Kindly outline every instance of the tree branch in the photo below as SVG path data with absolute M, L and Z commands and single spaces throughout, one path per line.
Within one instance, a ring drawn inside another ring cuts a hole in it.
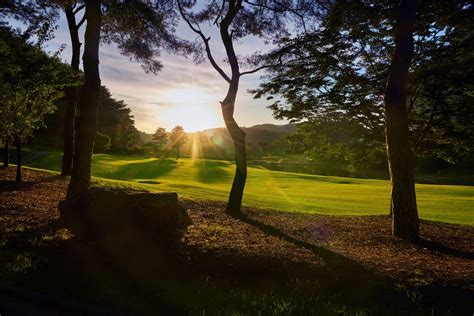
M 266 9 L 272 11 L 281 13 L 287 11 L 292 13 L 298 17 L 300 19 L 305 33 L 307 32 L 304 16 L 303 14 L 299 13 L 297 9 L 294 9 L 284 4 L 277 1 L 274 2 L 276 6 L 283 8 L 279 10 L 275 7 L 273 7 L 273 8 L 268 5 L 261 3 L 256 3 L 245 0 L 245 3 L 249 4 L 249 5 L 258 7 Z
M 79 29 L 84 23 L 86 19 L 86 15 L 84 13 L 84 15 L 77 25 L 77 29 Z
M 85 8 L 85 5 L 80 5 L 82 6 L 77 7 L 73 12 L 74 15 L 78 13 L 80 11 Z
M 199 27 L 194 26 L 191 22 L 187 17 L 185 13 L 181 3 L 180 0 L 177 0 L 179 10 L 182 17 L 185 22 L 187 23 L 191 30 L 200 36 L 205 46 L 206 53 L 209 60 L 211 64 L 220 75 L 229 83 L 231 82 L 231 79 L 217 63 L 214 58 L 211 51 L 209 43 L 210 37 L 206 37 L 203 33 Z
M 241 76 L 255 73 L 259 71 L 264 69 L 276 67 L 280 67 L 283 66 L 281 60 L 281 58 L 278 64 L 273 64 L 263 65 L 254 69 L 247 71 L 241 72 L 240 75 Z

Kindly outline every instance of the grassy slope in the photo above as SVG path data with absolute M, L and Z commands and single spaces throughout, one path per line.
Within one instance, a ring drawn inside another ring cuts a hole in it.
M 249 176 L 244 199 L 245 205 L 288 211 L 317 213 L 335 215 L 374 215 L 387 214 L 389 207 L 389 182 L 382 180 L 376 180 L 310 175 L 271 171 L 261 168 L 250 167 L 248 172 Z M 234 167 L 230 162 L 216 160 L 182 159 L 177 161 L 169 159 L 147 159 L 106 155 L 94 155 L 92 171 L 95 177 L 125 181 L 112 182 L 105 180 L 98 180 L 121 186 L 130 186 L 132 180 L 134 187 L 155 190 L 176 191 L 180 196 L 195 199 L 225 201 L 233 178 Z M 417 184 L 417 194 L 420 216 L 425 219 L 464 224 L 474 225 L 474 187 L 465 186 Z M 58 171 L 60 167 L 61 153 L 52 153 L 34 161 L 29 166 L 38 168 Z

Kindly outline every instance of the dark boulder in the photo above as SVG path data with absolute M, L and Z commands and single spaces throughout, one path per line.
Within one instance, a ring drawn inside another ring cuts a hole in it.
M 76 236 L 97 238 L 144 239 L 155 239 L 166 242 L 178 239 L 181 235 L 192 222 L 186 211 L 179 202 L 177 193 L 172 192 L 154 193 L 142 191 L 100 187 L 92 187 L 86 195 L 74 201 L 66 200 L 60 203 L 61 218 Z

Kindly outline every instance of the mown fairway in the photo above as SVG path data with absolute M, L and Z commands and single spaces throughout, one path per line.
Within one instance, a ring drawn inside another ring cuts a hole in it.
M 390 190 L 388 181 L 311 175 L 272 171 L 266 169 L 249 167 L 248 181 L 244 197 L 244 205 L 294 212 L 307 212 L 331 215 L 378 215 L 387 214 L 389 210 L 389 196 Z M 234 168 L 233 164 L 226 161 L 183 158 L 178 160 L 101 155 L 94 155 L 92 168 L 93 176 L 100 178 L 126 181 L 111 181 L 100 179 L 96 180 L 115 186 L 130 186 L 152 190 L 175 191 L 182 197 L 203 200 L 212 200 L 225 201 L 233 178 Z M 417 194 L 420 217 L 425 219 L 464 224 L 474 225 L 474 187 L 470 186 L 438 185 L 417 184 Z M 60 171 L 61 153 L 50 153 L 31 162 L 28 166 L 43 169 Z

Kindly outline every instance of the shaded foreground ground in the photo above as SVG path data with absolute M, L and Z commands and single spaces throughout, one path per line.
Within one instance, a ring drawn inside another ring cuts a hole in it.
M 48 173 L 25 170 L 25 183 L 15 184 L 13 169 L 0 170 L 0 313 L 11 314 L 32 312 L 49 314 L 53 312 L 99 314 L 124 312 L 186 314 L 316 314 L 434 314 L 472 315 L 474 304 L 471 299 L 474 291 L 474 229 L 470 227 L 429 222 L 422 222 L 421 231 L 424 240 L 418 247 L 390 237 L 390 220 L 385 217 L 337 217 L 246 209 L 244 219 L 232 219 L 223 213 L 224 204 L 217 203 L 184 201 L 194 224 L 178 245 L 168 250 L 159 249 L 155 244 L 144 240 L 84 241 L 74 237 L 58 221 L 57 203 L 66 195 L 67 179 Z

